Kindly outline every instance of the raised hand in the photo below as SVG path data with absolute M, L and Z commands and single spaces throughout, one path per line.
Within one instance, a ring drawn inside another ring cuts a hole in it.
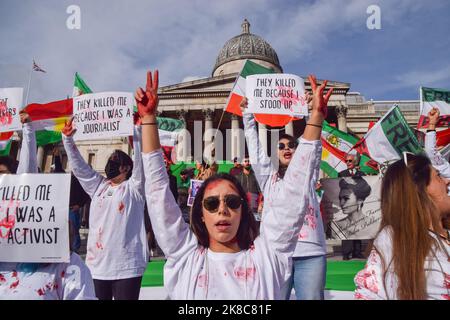
M 140 86 L 135 93 L 135 98 L 137 103 L 138 111 L 141 118 L 147 115 L 155 115 L 159 101 L 157 92 L 158 88 L 158 70 L 155 70 L 154 76 L 153 80 L 151 71 L 147 71 L 147 79 L 145 92 Z
M 28 123 L 31 122 L 31 118 L 28 113 L 23 110 L 22 109 L 19 113 L 20 120 L 22 124 Z
M 73 124 L 73 118 L 74 120 L 73 116 L 69 121 L 70 122 L 65 121 L 65 125 L 62 130 L 62 132 L 65 136 L 69 137 L 74 135 L 73 134 L 76 132 L 76 128 L 74 128 Z
M 434 107 L 429 111 L 428 115 L 429 119 L 429 126 L 428 128 L 432 130 L 435 129 L 436 126 L 439 120 L 440 112 L 438 108 Z
M 314 75 L 309 75 L 308 78 L 310 82 L 313 94 L 312 103 L 312 115 L 319 116 L 317 115 L 321 114 L 322 122 L 326 118 L 328 111 L 327 104 L 334 88 L 330 88 L 326 95 L 323 94 L 325 88 L 327 84 L 327 80 L 325 80 L 318 88 L 316 78 Z

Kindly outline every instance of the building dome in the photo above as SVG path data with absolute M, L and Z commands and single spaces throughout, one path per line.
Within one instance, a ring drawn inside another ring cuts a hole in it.
M 213 76 L 228 73 L 239 72 L 241 68 L 230 68 L 219 68 L 225 65 L 238 66 L 236 63 L 230 65 L 229 62 L 238 60 L 245 61 L 246 59 L 250 59 L 256 62 L 262 62 L 261 64 L 267 67 L 272 67 L 277 72 L 282 72 L 282 71 L 277 54 L 270 44 L 268 43 L 262 38 L 256 35 L 250 33 L 250 23 L 245 19 L 241 26 L 242 26 L 242 33 L 227 41 L 220 51 L 213 69 Z M 238 64 L 240 65 L 242 68 L 242 64 Z

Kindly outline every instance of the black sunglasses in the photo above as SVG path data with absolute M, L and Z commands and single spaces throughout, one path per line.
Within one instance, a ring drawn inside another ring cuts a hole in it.
M 297 143 L 293 142 L 288 142 L 287 144 L 288 148 L 293 149 L 295 149 L 297 147 Z M 286 145 L 285 143 L 279 142 L 278 147 L 279 150 L 281 150 L 285 149 Z
M 226 205 L 229 209 L 235 210 L 241 207 L 243 200 L 239 195 L 231 194 L 229 194 L 224 196 L 224 201 Z M 204 199 L 203 200 L 203 207 L 210 212 L 213 213 L 217 212 L 220 205 L 220 197 L 216 196 L 211 196 Z
M 348 159 L 344 161 L 347 163 L 350 163 L 354 161 L 350 159 Z

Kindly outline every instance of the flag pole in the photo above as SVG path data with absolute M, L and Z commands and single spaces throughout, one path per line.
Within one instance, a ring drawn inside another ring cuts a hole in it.
M 28 101 L 30 88 L 32 75 L 33 71 L 33 65 L 32 68 L 31 68 L 29 77 L 27 90 L 25 102 L 25 108 L 28 104 Z

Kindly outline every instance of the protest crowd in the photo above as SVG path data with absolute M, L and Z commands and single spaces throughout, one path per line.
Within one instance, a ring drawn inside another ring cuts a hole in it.
M 63 169 L 59 147 L 55 148 L 52 174 L 38 172 L 36 137 L 32 119 L 24 108 L 19 115 L 22 138 L 19 161 L 7 156 L 0 157 L 0 299 L 97 300 L 138 300 L 144 272 L 150 259 L 150 250 L 159 250 L 164 258 L 164 286 L 170 299 L 227 300 L 289 300 L 293 289 L 297 300 L 324 300 L 327 269 L 326 237 L 330 234 L 341 234 L 343 259 L 366 259 L 365 267 L 356 274 L 354 298 L 368 300 L 450 299 L 450 244 L 449 233 L 450 201 L 449 194 L 450 164 L 438 149 L 436 140 L 440 117 L 439 107 L 430 108 L 427 115 L 428 124 L 423 148 L 396 148 L 389 162 L 380 161 L 376 152 L 368 152 L 375 134 L 365 137 L 343 160 L 347 168 L 334 177 L 320 180 L 324 127 L 328 128 L 326 107 L 334 89 L 326 90 L 327 80 L 319 82 L 313 74 L 307 78 L 312 88 L 299 98 L 288 89 L 283 99 L 295 104 L 301 100 L 306 107 L 304 131 L 280 135 L 275 160 L 269 158 L 259 141 L 257 126 L 259 120 L 254 111 L 255 99 L 243 97 L 239 104 L 248 152 L 244 159 L 228 159 L 234 163 L 228 173 L 219 172 L 216 161 L 198 161 L 195 167 L 186 167 L 175 176 L 171 171 L 172 161 L 161 147 L 157 116 L 159 73 L 148 72 L 145 86 L 136 90 L 134 94 L 106 101 L 126 101 L 136 106 L 131 140 L 132 156 L 118 149 L 109 155 L 103 175 L 89 166 L 78 150 L 76 139 L 110 125 L 101 122 L 101 111 L 94 116 L 74 117 L 66 121 L 62 130 L 62 142 L 72 172 Z M 52 189 L 41 191 L 32 185 L 29 192 L 38 201 L 51 199 L 51 192 L 69 192 L 66 198 L 55 195 L 56 213 L 65 217 L 57 227 L 47 223 L 39 232 L 37 224 L 52 221 L 52 210 L 48 215 L 44 206 L 24 207 L 26 191 L 11 187 L 28 179 L 46 181 L 46 176 L 52 176 Z M 83 218 L 80 210 L 89 206 L 87 251 L 85 262 L 80 256 L 80 228 Z M 36 247 L 47 260 L 34 257 L 30 260 L 17 253 L 17 261 L 10 258 L 26 238 L 26 246 Z M 377 164 L 375 174 L 371 176 L 362 170 L 364 155 Z M 99 122 L 97 126 L 87 126 L 85 132 L 77 132 L 76 122 L 82 119 Z M 368 210 L 377 189 L 379 193 L 376 210 Z M 43 252 L 56 242 L 60 251 Z M 370 240 L 367 250 L 363 250 L 361 240 Z M 115 121 L 113 130 L 121 130 L 121 121 Z M 285 81 L 283 87 L 295 86 L 295 81 Z M 387 153 L 380 138 L 379 153 Z M 95 107 L 103 108 L 114 107 L 112 103 Z M 270 98 L 281 101 L 277 93 Z M 372 227 L 370 239 L 365 232 Z

